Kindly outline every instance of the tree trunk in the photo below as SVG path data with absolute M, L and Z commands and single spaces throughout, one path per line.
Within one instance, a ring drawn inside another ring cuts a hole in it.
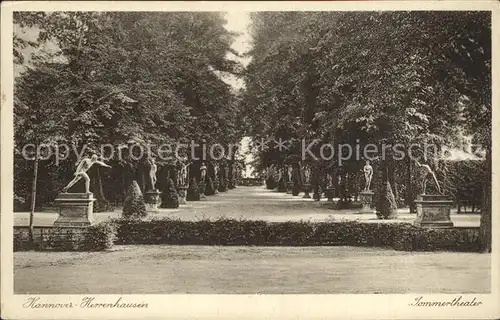
M 34 216 L 36 201 L 36 190 L 37 184 L 38 170 L 39 160 L 38 156 L 35 156 L 34 168 L 33 175 L 32 186 L 31 201 L 31 205 L 29 219 L 29 237 L 31 245 L 34 245 Z
M 486 154 L 486 167 L 484 180 L 484 184 L 482 204 L 481 212 L 480 227 L 480 237 L 481 251 L 487 253 L 491 253 L 492 230 L 491 213 L 491 196 L 492 162 L 491 147 L 488 147 Z
M 412 163 L 411 159 L 408 155 L 407 158 L 407 168 L 406 175 L 407 173 L 406 180 L 406 203 L 409 207 L 410 211 L 410 213 L 415 213 L 416 209 L 414 203 L 413 195 L 412 174 Z
M 106 199 L 104 195 L 102 180 L 100 170 L 97 166 L 96 171 L 97 188 L 99 196 L 103 201 L 106 201 Z

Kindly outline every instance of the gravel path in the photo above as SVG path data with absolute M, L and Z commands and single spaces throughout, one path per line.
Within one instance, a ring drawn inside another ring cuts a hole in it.
M 15 294 L 122 294 L 213 293 L 240 294 L 307 293 L 311 294 L 332 293 L 482 293 L 490 292 L 490 254 L 440 252 L 436 253 L 414 253 L 372 248 L 350 247 L 239 247 L 144 245 L 140 246 L 117 246 L 113 251 L 88 253 L 22 252 L 14 253 L 15 269 L 14 284 Z
M 357 220 L 368 223 L 379 223 L 412 222 L 415 218 L 415 214 L 409 214 L 408 209 L 400 209 L 399 220 L 378 220 L 375 214 L 357 214 L 358 209 L 350 210 L 332 210 L 311 199 L 303 199 L 302 195 L 295 197 L 291 195 L 267 190 L 263 187 L 239 187 L 227 192 L 208 197 L 203 201 L 191 202 L 176 209 L 162 209 L 160 213 L 155 215 L 189 220 L 194 220 L 204 218 L 214 219 L 220 217 L 273 221 L 290 221 L 305 220 L 318 221 L 333 220 L 337 221 L 346 220 Z M 460 214 L 452 213 L 451 217 L 455 226 L 479 226 L 480 214 Z M 35 214 L 35 225 L 52 225 L 58 214 L 54 212 L 44 212 Z M 28 225 L 29 219 L 29 213 L 14 213 L 15 225 Z M 97 213 L 97 220 L 105 220 L 111 217 L 119 217 L 121 213 L 120 207 L 113 212 Z

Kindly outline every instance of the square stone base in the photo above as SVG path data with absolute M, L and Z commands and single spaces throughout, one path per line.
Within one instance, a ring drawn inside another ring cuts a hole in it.
M 417 216 L 414 225 L 420 227 L 443 228 L 453 227 L 453 223 L 450 218 L 451 207 L 453 203 L 446 195 L 420 195 L 415 201 L 417 209 Z
M 93 203 L 96 199 L 94 198 L 92 193 L 60 193 L 54 202 L 57 207 L 59 207 L 59 215 L 57 219 L 54 223 L 54 226 L 58 227 L 85 226 L 89 226 L 95 223 L 96 219 L 93 210 Z
M 206 199 L 205 193 L 206 185 L 204 182 L 200 182 L 202 183 L 199 183 L 198 187 L 200 198 L 200 200 L 205 199 Z
M 365 190 L 361 192 L 360 192 L 359 196 L 361 204 L 362 207 L 358 213 L 361 214 L 373 213 L 375 211 L 370 207 L 372 206 L 373 196 L 373 191 L 369 190 Z
M 144 198 L 146 206 L 146 211 L 149 213 L 158 213 L 159 211 L 159 206 L 161 203 L 160 192 L 157 190 L 151 190 L 144 193 Z
M 187 193 L 187 187 L 178 187 L 179 203 L 180 204 L 185 204 L 187 203 L 186 199 Z

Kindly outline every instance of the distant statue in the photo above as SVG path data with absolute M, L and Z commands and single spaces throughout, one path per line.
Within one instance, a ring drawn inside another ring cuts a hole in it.
M 365 177 L 365 184 L 364 191 L 366 191 L 370 190 L 370 187 L 373 175 L 373 169 L 371 165 L 369 160 L 366 160 L 366 163 L 363 169 Z
M 267 167 L 266 172 L 266 178 L 269 178 L 274 175 L 274 165 L 271 165 Z
M 290 167 L 289 165 L 287 171 L 288 173 L 288 181 L 291 182 L 292 180 L 293 168 L 290 164 Z
M 150 157 L 147 161 L 150 167 L 149 176 L 151 188 L 151 190 L 155 190 L 155 187 L 157 180 L 156 174 L 157 170 L 157 166 L 154 158 Z
M 181 162 L 181 167 L 180 172 L 178 178 L 178 186 L 184 187 L 187 186 L 188 172 L 188 168 L 191 163 L 191 162 L 185 164 Z
M 79 163 L 76 170 L 74 174 L 75 177 L 69 182 L 67 186 L 62 189 L 63 193 L 66 193 L 68 190 L 70 188 L 82 178 L 85 180 L 85 187 L 86 193 L 90 193 L 90 179 L 86 172 L 95 164 L 102 165 L 100 166 L 111 168 L 111 167 L 103 162 L 99 161 L 97 155 L 93 154 L 90 159 L 86 157 Z
M 327 188 L 332 188 L 333 186 L 333 178 L 331 174 L 329 173 L 327 173 Z
M 219 165 L 220 164 L 216 163 L 213 165 L 214 171 L 214 177 L 217 181 L 219 177 Z
M 423 168 L 421 177 L 422 181 L 422 194 L 425 194 L 426 190 L 427 179 L 429 174 L 432 176 L 434 183 L 435 183 L 439 193 L 442 193 L 441 189 L 435 174 L 432 170 L 429 165 L 419 163 L 419 161 L 415 159 L 415 162 L 417 166 L 418 167 Z
M 311 171 L 310 167 L 306 166 L 304 169 L 304 173 L 305 183 L 309 183 L 310 181 Z
M 201 163 L 200 172 L 200 182 L 205 182 L 205 180 L 207 168 L 204 163 L 204 162 Z

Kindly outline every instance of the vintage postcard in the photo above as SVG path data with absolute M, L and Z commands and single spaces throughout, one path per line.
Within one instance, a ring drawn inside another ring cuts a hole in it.
M 498 163 L 500 7 L 498 1 L 401 1 L 151 2 L 147 1 L 43 2 L 2 2 L 1 115 L 1 317 L 7 319 L 489 319 L 500 318 L 499 241 Z

